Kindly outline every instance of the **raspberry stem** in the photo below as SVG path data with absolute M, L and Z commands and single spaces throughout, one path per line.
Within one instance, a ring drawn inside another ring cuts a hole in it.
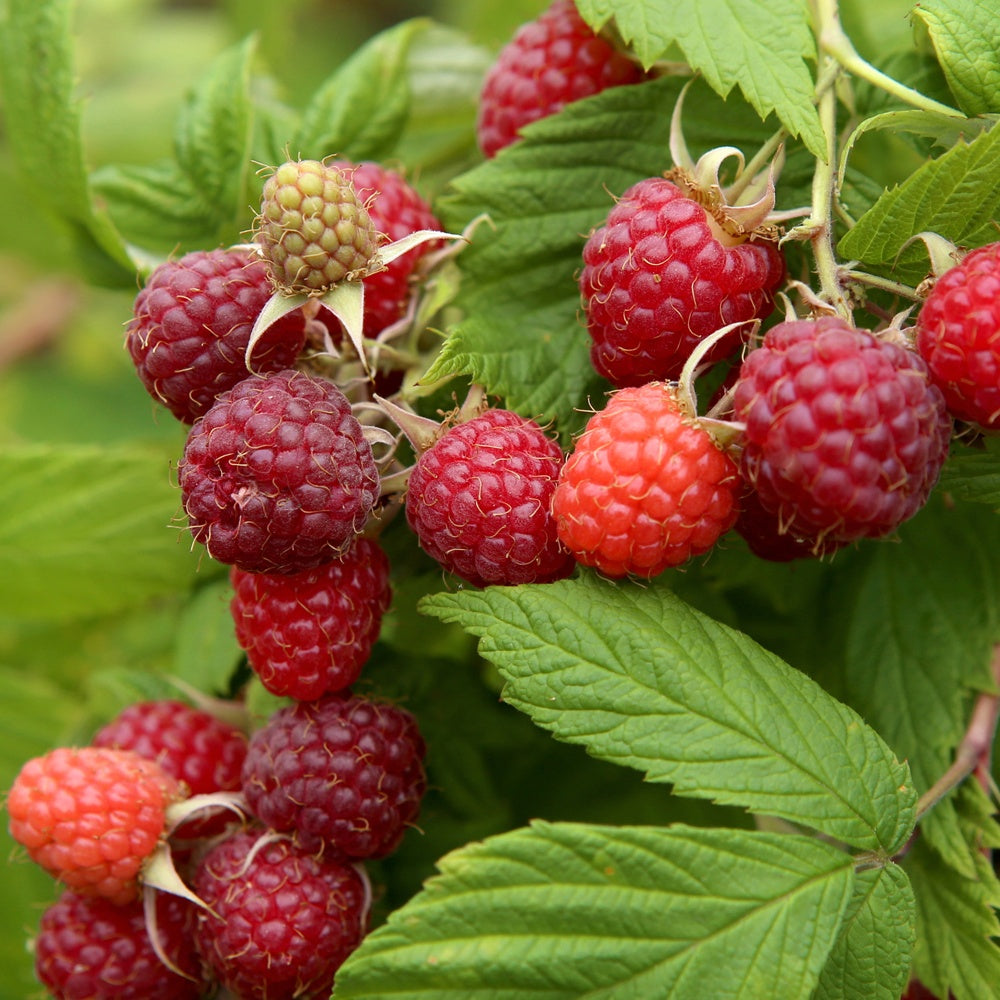
M 992 790 L 993 786 L 990 770 L 991 751 L 1000 719 L 1000 695 L 992 692 L 981 692 L 976 700 L 967 729 L 956 751 L 954 762 L 934 784 L 918 800 L 916 812 L 917 822 L 929 812 L 935 805 L 959 786 L 966 778 L 975 773 L 987 790 Z M 994 649 L 991 667 L 995 687 L 1000 688 L 1000 643 Z
M 818 28 L 818 39 L 820 50 L 833 58 L 843 69 L 915 108 L 932 113 L 965 120 L 966 116 L 961 112 L 926 96 L 903 84 L 879 70 L 861 57 L 844 31 L 840 23 L 836 0 L 813 0 Z

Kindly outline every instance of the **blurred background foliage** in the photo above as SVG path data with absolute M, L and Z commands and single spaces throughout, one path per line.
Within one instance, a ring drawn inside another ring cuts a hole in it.
M 123 334 L 138 283 L 107 289 L 90 283 L 65 228 L 38 206 L 5 141 L 0 97 L 0 574 L 0 737 L 0 789 L 6 789 L 25 760 L 58 744 L 87 742 L 95 728 L 131 700 L 169 693 L 168 673 L 222 695 L 239 655 L 226 624 L 225 581 L 219 569 L 196 557 L 178 531 L 176 551 L 151 579 L 122 593 L 109 593 L 115 567 L 91 571 L 81 553 L 77 580 L 46 593 L 40 564 L 73 526 L 126 516 L 130 493 L 147 498 L 143 476 L 158 476 L 160 503 L 137 517 L 135 531 L 166 531 L 179 506 L 171 476 L 186 431 L 150 402 L 123 348 Z M 255 85 L 259 98 L 301 108 L 322 81 L 369 37 L 399 21 L 423 14 L 464 34 L 481 50 L 482 66 L 523 22 L 546 6 L 542 0 L 283 0 L 80 0 L 75 7 L 74 44 L 87 161 L 91 170 L 111 165 L 147 166 L 170 155 L 175 117 L 188 89 L 214 57 L 252 32 L 258 36 Z M 662 821 L 661 804 L 670 797 L 641 784 L 637 775 L 603 767 L 550 740 L 517 716 L 505 729 L 485 733 L 474 719 L 471 736 L 508 763 L 502 774 L 489 762 L 469 761 L 465 774 L 450 774 L 452 820 L 437 819 L 449 847 L 538 813 L 559 819 L 562 793 L 527 779 L 541 772 L 593 766 L 593 816 L 580 814 L 579 797 L 564 806 L 574 819 L 608 819 L 626 813 L 629 821 Z M 3 822 L 0 840 L 11 863 L 0 866 L 0 1000 L 37 995 L 26 945 L 41 908 L 54 897 L 51 881 L 28 863 L 19 863 Z M 435 647 L 434 626 L 405 617 L 389 626 L 381 659 L 372 664 L 374 683 L 390 690 L 395 679 L 391 651 L 412 649 L 415 629 L 441 659 L 429 660 L 422 684 L 455 686 L 447 671 L 456 651 Z M 428 871 L 442 841 L 419 841 L 388 864 L 398 905 Z M 431 190 L 445 186 L 449 170 L 476 162 L 472 133 L 476 94 L 470 91 L 459 129 L 463 144 L 437 174 L 430 165 L 423 180 Z M 862 50 L 909 37 L 908 1 L 879 4 L 880 31 L 855 39 Z M 74 477 L 93 480 L 92 505 L 84 510 L 63 501 Z M 462 737 L 445 712 L 427 720 L 431 742 Z M 673 800 L 669 818 L 697 820 L 696 811 L 712 808 Z M 495 694 L 477 682 L 466 696 L 485 700 L 484 717 L 496 708 Z M 54 475 L 32 477 L 35 455 Z M 59 176 L 34 177 L 34 184 L 59 185 Z M 417 127 L 407 148 L 419 152 L 422 137 Z M 848 27 L 858 0 L 842 4 Z M 400 585 L 421 592 L 420 579 Z M 421 122 L 428 133 L 441 123 Z

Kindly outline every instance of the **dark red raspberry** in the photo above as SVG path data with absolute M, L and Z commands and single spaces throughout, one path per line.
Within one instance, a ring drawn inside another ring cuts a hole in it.
M 365 203 L 374 227 L 392 243 L 419 230 L 441 230 L 442 226 L 428 204 L 400 173 L 368 160 L 354 165 L 350 161 L 336 160 L 333 164 L 347 170 L 360 200 Z M 415 267 L 422 257 L 437 246 L 437 242 L 426 242 L 392 261 L 382 270 L 376 271 L 365 278 L 364 334 L 372 338 L 402 317 L 410 296 L 410 279 Z
M 296 842 L 308 851 L 355 859 L 377 858 L 392 853 L 417 815 L 426 783 L 422 762 L 426 749 L 413 715 L 397 706 L 360 697 L 332 695 L 313 702 L 305 702 L 282 708 L 253 736 L 243 773 L 244 793 L 254 816 L 275 829 L 292 833 Z
M 269 692 L 306 702 L 345 688 L 356 681 L 379 633 L 382 617 L 390 602 L 389 561 L 376 541 L 361 538 L 339 559 L 314 569 L 290 575 L 248 573 L 233 567 L 230 576 L 234 591 L 231 606 L 237 639 L 247 654 L 249 663 Z
M 184 507 L 194 539 L 204 544 L 213 558 L 251 572 L 296 573 L 338 558 L 360 533 L 379 496 L 380 486 L 372 450 L 342 391 L 333 382 L 296 371 L 284 371 L 246 379 L 224 394 L 191 429 L 178 472 Z
M 948 451 L 951 426 L 940 390 L 930 384 L 925 364 L 916 353 L 857 329 L 838 317 L 781 322 L 768 331 L 760 347 L 747 354 L 734 391 L 734 419 L 746 423 L 742 463 L 743 476 L 784 529 L 821 545 L 885 536 L 918 511 L 934 485 Z
M 241 1000 L 328 1000 L 336 970 L 361 941 L 367 924 L 368 892 L 366 881 L 356 866 L 313 856 L 269 831 L 242 831 L 216 845 L 199 864 L 194 881 L 194 891 L 210 908 L 199 912 L 196 941 L 199 951 L 221 985 Z
M 786 274 L 782 255 L 773 242 L 733 242 L 701 205 L 664 177 L 645 178 L 625 191 L 612 209 L 605 224 L 590 235 L 583 250 L 584 267 L 579 278 L 592 343 L 591 358 L 596 371 L 617 386 L 632 386 L 655 380 L 677 380 L 692 349 L 708 335 L 729 324 L 767 317 L 773 309 L 774 294 Z M 730 354 L 746 330 L 737 329 L 714 345 L 704 360 L 719 360 Z
M 238 791 L 241 786 L 241 768 L 246 755 L 248 740 L 244 733 L 209 713 L 174 699 L 133 703 L 97 732 L 92 741 L 93 746 L 127 749 L 159 763 L 166 772 L 184 784 L 190 796 L 225 791 Z M 174 835 L 182 841 L 220 833 L 234 817 L 228 810 L 221 810 L 212 816 L 203 816 L 184 822 Z
M 991 430 L 1000 430 L 1000 241 L 973 250 L 956 266 L 947 271 L 937 280 L 923 305 L 916 322 L 916 347 L 928 366 L 932 380 L 943 391 L 949 410 L 953 416 Z
M 217 396 L 249 375 L 244 357 L 252 326 L 272 293 L 266 262 L 241 250 L 196 251 L 157 267 L 135 300 L 134 315 L 126 335 L 126 345 L 142 381 L 153 398 L 165 405 L 181 421 L 190 424 L 207 410 Z M 306 334 L 304 315 L 297 310 L 273 324 L 253 349 L 250 365 L 256 374 L 292 367 L 304 346 Z
M 409 477 L 405 503 L 407 520 L 424 550 L 445 568 L 477 586 L 548 582 L 568 576 L 575 562 L 559 545 L 549 503 L 564 459 L 561 449 L 536 423 L 507 410 L 492 409 L 467 422 L 451 427 L 419 458 Z
M 682 407 L 672 386 L 654 382 L 615 391 L 604 410 L 594 413 L 561 472 L 552 503 L 560 540 L 581 564 L 595 567 L 609 577 L 635 576 L 649 578 L 708 551 L 733 524 L 740 482 L 736 465 L 693 416 Z
M 478 142 L 484 155 L 490 157 L 516 140 L 522 127 L 558 111 L 567 104 L 615 86 L 639 82 L 644 77 L 641 68 L 592 31 L 580 16 L 572 0 L 556 0 L 540 17 L 521 26 L 501 51 L 486 77 L 480 96 L 477 129 Z
M 832 541 L 801 538 L 793 534 L 781 524 L 777 515 L 763 507 L 755 491 L 748 488 L 742 492 L 739 505 L 740 510 L 733 528 L 746 542 L 752 553 L 762 559 L 774 562 L 788 562 L 804 558 L 817 558 L 830 554 L 841 545 Z
M 195 906 L 176 896 L 157 893 L 155 927 L 147 927 L 141 901 L 118 905 L 102 898 L 85 897 L 68 890 L 43 913 L 34 946 L 35 975 L 56 1000 L 197 1000 L 209 990 L 194 946 Z M 149 935 L 155 932 L 160 950 L 182 976 L 165 965 L 154 949 Z
M 138 898 L 143 866 L 165 836 L 167 808 L 182 796 L 176 780 L 155 763 L 130 751 L 95 747 L 72 748 L 59 747 L 27 762 L 20 770 L 6 800 L 12 838 L 25 847 L 32 860 L 69 887 L 83 894 L 101 896 L 119 904 Z

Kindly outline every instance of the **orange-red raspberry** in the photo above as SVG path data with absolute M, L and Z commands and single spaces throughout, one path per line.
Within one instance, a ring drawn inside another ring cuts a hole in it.
M 698 422 L 680 404 L 672 387 L 660 381 L 614 392 L 604 410 L 592 415 L 561 473 L 552 504 L 561 543 L 584 565 L 593 566 L 609 577 L 632 575 L 649 578 L 709 550 L 735 520 L 740 482 L 736 465 Z
M 182 796 L 177 782 L 156 763 L 127 750 L 87 747 L 83 748 L 57 748 L 24 764 L 7 797 L 11 836 L 25 847 L 30 857 L 54 877 L 80 893 L 101 896 L 121 904 L 137 897 L 142 866 L 164 837 L 166 807 Z

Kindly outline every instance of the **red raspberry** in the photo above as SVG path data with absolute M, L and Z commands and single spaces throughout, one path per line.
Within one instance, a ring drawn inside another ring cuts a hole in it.
M 426 748 L 412 714 L 396 706 L 355 696 L 332 695 L 313 702 L 302 702 L 278 710 L 252 738 L 243 773 L 244 794 L 252 811 L 262 822 L 280 831 L 293 832 L 295 841 L 307 851 L 355 859 L 381 858 L 394 850 L 417 815 L 426 783 L 422 762 Z
M 773 243 L 748 241 L 734 244 L 706 210 L 668 179 L 655 177 L 642 180 L 625 191 L 612 209 L 605 224 L 588 236 L 583 253 L 584 266 L 579 279 L 592 341 L 591 358 L 596 371 L 618 386 L 631 386 L 654 380 L 677 379 L 691 350 L 708 335 L 726 325 L 768 316 L 773 308 L 773 295 L 785 276 L 783 256 Z M 705 360 L 720 360 L 732 352 L 742 333 L 739 328 L 712 347 Z
M 92 741 L 93 746 L 131 750 L 143 757 L 157 762 L 169 774 L 184 784 L 190 795 L 239 790 L 240 774 L 249 741 L 244 733 L 207 712 L 175 700 L 137 702 L 129 706 L 96 733 Z
M 86 897 L 68 890 L 43 913 L 33 950 L 36 976 L 56 1000 L 196 1000 L 209 990 L 194 945 L 195 906 L 173 895 L 157 893 L 155 931 L 161 951 L 183 976 L 164 965 L 149 939 L 155 928 L 147 927 L 141 901 L 118 905 L 100 897 Z
M 181 795 L 176 781 L 157 764 L 130 751 L 87 747 L 79 749 L 57 748 L 24 764 L 7 798 L 11 836 L 26 848 L 30 857 L 54 877 L 81 893 L 105 897 L 118 904 L 137 898 L 142 864 L 156 849 L 164 834 L 166 808 Z
M 951 427 L 940 391 L 929 383 L 926 367 L 918 354 L 854 328 L 838 317 L 781 322 L 768 331 L 760 347 L 747 354 L 734 391 L 734 419 L 746 422 L 742 474 L 785 530 L 821 545 L 885 536 L 918 511 L 935 483 L 948 451 Z
M 197 948 L 222 985 L 243 1000 L 328 1000 L 336 971 L 361 940 L 366 929 L 368 892 L 366 882 L 355 866 L 313 856 L 295 847 L 288 839 L 259 831 L 243 831 L 219 843 L 202 860 L 195 875 L 194 890 L 210 909 L 198 911 Z
M 142 381 L 152 397 L 166 405 L 178 420 L 190 424 L 207 410 L 218 395 L 248 376 L 245 354 L 252 326 L 272 293 L 266 264 L 242 250 L 195 251 L 156 268 L 134 302 L 134 316 L 126 334 L 126 345 Z M 250 361 L 254 372 L 262 373 L 291 367 L 304 347 L 306 334 L 305 321 L 299 310 L 272 324 L 255 347 Z
M 552 502 L 560 539 L 579 561 L 611 577 L 635 576 L 650 578 L 709 550 L 735 520 L 740 486 L 737 467 L 699 423 L 682 408 L 672 388 L 661 381 L 615 391 L 604 410 L 593 414 L 563 469 Z
M 224 394 L 192 428 L 177 472 L 192 535 L 219 561 L 252 572 L 296 573 L 337 558 L 361 531 L 378 498 L 380 485 L 372 451 L 342 391 L 333 382 L 293 370 L 248 378 Z
M 406 516 L 423 549 L 446 569 L 477 586 L 548 582 L 568 576 L 575 562 L 560 548 L 549 504 L 564 457 L 557 443 L 547 437 L 536 423 L 507 410 L 492 409 L 467 422 L 451 427 L 419 458 L 410 475 L 406 495 Z
M 390 604 L 389 561 L 376 541 L 360 538 L 342 558 L 314 569 L 291 575 L 249 573 L 233 568 L 229 574 L 235 592 L 230 604 L 238 640 L 248 656 L 249 663 L 269 692 L 306 702 L 345 688 L 356 681 L 380 630 L 382 616 Z
M 419 230 L 441 230 L 442 226 L 428 204 L 401 174 L 374 162 L 366 161 L 355 165 L 348 161 L 338 160 L 333 163 L 348 172 L 360 200 L 365 203 L 374 227 L 392 243 Z M 435 241 L 422 244 L 390 262 L 385 269 L 373 273 L 365 278 L 364 334 L 372 338 L 402 317 L 410 296 L 410 278 L 419 260 L 437 245 Z M 330 314 L 321 311 L 322 319 Z
M 184 784 L 190 796 L 225 791 L 238 791 L 241 786 L 241 768 L 246 755 L 248 740 L 244 733 L 209 713 L 175 700 L 138 702 L 129 706 L 96 733 L 92 741 L 94 746 L 131 750 L 148 759 L 156 761 L 169 774 Z M 228 810 L 184 822 L 174 835 L 182 841 L 220 833 L 234 817 Z
M 993 243 L 972 251 L 956 266 L 945 272 L 936 282 L 923 305 L 916 322 L 916 348 L 928 365 L 932 381 L 943 391 L 949 410 L 954 416 L 992 430 L 1000 430 L 1000 243 Z
M 592 31 L 580 16 L 572 0 L 556 0 L 540 17 L 520 27 L 510 42 L 504 46 L 487 75 L 481 92 L 477 125 L 477 138 L 483 154 L 488 158 L 516 140 L 521 127 L 557 112 L 567 104 L 615 86 L 639 82 L 643 77 L 642 69 Z
M 828 540 L 818 541 L 814 539 L 802 538 L 791 533 L 781 523 L 778 516 L 765 508 L 754 490 L 748 488 L 743 491 L 739 503 L 739 513 L 733 528 L 745 541 L 753 554 L 762 559 L 774 562 L 788 562 L 803 558 L 819 558 L 835 551 L 841 544 Z

